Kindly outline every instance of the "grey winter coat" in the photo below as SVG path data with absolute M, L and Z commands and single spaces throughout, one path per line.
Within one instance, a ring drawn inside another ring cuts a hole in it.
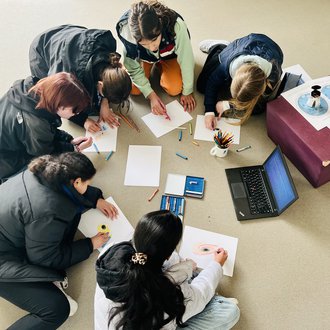
M 63 280 L 65 269 L 88 258 L 93 250 L 91 239 L 87 238 L 72 242 L 79 223 L 82 207 L 95 207 L 98 199 L 102 196 L 102 192 L 96 188 L 90 186 L 84 196 L 80 195 L 72 190 L 72 195 L 68 195 L 63 191 L 58 192 L 39 182 L 32 172 L 27 170 L 12 178 L 0 186 L 0 282 L 23 282 L 54 281 Z

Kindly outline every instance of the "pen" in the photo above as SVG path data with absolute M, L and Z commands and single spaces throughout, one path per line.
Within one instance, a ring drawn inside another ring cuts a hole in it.
M 236 152 L 240 152 L 248 149 L 252 147 L 249 145 L 238 149 L 236 149 Z
M 159 188 L 157 188 L 148 199 L 149 203 L 151 201 L 158 192 L 159 190 Z
M 182 130 L 180 130 L 179 133 L 179 141 L 183 140 L 182 139 Z
M 113 152 L 114 151 L 110 151 L 106 157 L 105 159 L 107 162 L 110 158 Z
M 99 150 L 96 144 L 94 143 L 93 142 L 93 146 L 95 150 L 98 154 L 100 154 Z
M 189 123 L 189 134 L 192 135 L 192 125 L 193 124 Z
M 185 156 L 180 154 L 180 153 L 177 152 L 176 155 L 186 160 L 188 160 L 188 157 Z

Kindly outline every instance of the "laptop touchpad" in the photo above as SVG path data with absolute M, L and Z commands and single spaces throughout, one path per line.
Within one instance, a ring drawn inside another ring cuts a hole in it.
M 231 183 L 231 186 L 234 198 L 244 198 L 246 197 L 246 193 L 244 188 L 244 184 L 241 182 L 237 182 L 239 183 Z

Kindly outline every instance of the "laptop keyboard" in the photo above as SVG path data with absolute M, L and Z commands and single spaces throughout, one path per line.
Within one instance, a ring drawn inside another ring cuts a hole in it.
M 250 209 L 251 214 L 260 214 L 271 213 L 272 209 L 270 201 L 263 179 L 260 169 L 249 169 L 247 170 L 241 170 L 241 176 L 243 181 L 246 185 L 248 194 L 248 198 Z

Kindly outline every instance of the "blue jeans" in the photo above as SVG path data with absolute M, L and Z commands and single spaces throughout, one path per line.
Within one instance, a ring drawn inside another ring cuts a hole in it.
M 238 322 L 240 315 L 240 311 L 237 305 L 232 302 L 226 298 L 221 296 L 215 295 L 207 305 L 203 311 L 189 319 L 185 324 L 188 325 L 184 328 L 177 327 L 177 330 L 181 329 L 190 330 L 225 330 L 230 329 Z

